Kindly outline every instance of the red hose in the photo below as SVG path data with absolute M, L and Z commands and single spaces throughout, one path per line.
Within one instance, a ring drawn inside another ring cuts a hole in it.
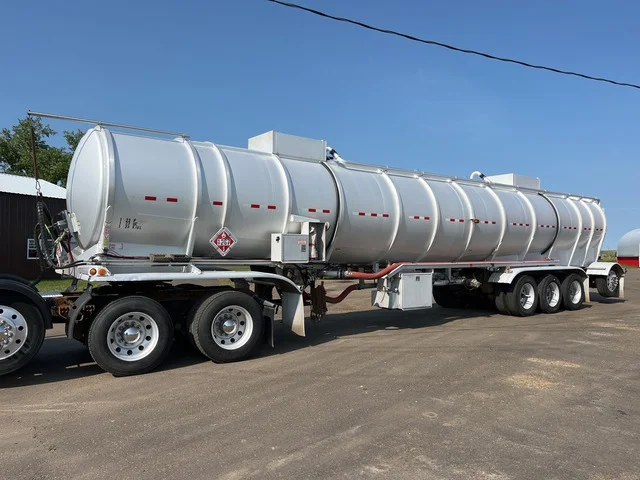
M 394 263 L 383 269 L 377 272 L 373 273 L 368 273 L 348 271 L 343 274 L 347 278 L 361 279 L 370 280 L 375 280 L 380 278 L 388 274 L 403 264 L 404 263 Z
M 327 303 L 332 304 L 336 304 L 342 302 L 352 291 L 358 290 L 359 284 L 353 284 L 344 289 L 337 297 L 333 297 L 325 296 L 324 299 Z M 303 292 L 303 296 L 305 300 L 309 300 L 311 297 L 307 292 Z

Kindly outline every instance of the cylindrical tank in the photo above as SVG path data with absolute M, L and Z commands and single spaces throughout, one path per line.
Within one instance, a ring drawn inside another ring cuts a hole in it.
M 224 258 L 243 259 L 269 259 L 271 233 L 296 233 L 300 227 L 291 216 L 304 217 L 328 223 L 328 262 L 344 264 L 370 264 L 381 262 L 520 260 L 558 259 L 562 264 L 584 266 L 596 260 L 606 229 L 605 215 L 597 199 L 553 193 L 518 186 L 467 180 L 325 159 L 323 141 L 297 138 L 286 147 L 272 143 L 265 149 L 256 141 L 251 150 L 183 139 L 164 139 L 113 132 L 97 126 L 86 133 L 76 149 L 68 177 L 67 203 L 80 251 L 88 255 L 109 251 L 120 256 L 147 256 L 151 254 L 176 254 L 197 257 L 223 258 L 209 241 L 225 226 L 235 240 Z

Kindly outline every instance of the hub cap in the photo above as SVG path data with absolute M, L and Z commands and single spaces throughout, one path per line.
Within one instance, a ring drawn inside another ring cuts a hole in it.
M 577 304 L 580 302 L 582 293 L 582 285 L 577 279 L 571 282 L 569 289 L 569 294 L 570 300 L 573 304 Z
M 158 343 L 158 328 L 155 320 L 146 313 L 138 312 L 131 312 L 117 318 L 110 327 L 107 337 L 107 343 L 110 351 L 117 358 L 124 361 L 135 361 L 143 359 L 152 352 Z
M 616 288 L 617 288 L 619 283 L 619 279 L 615 271 L 611 270 L 608 275 L 607 278 L 607 285 L 608 289 L 612 292 L 614 292 Z
M 0 305 L 0 360 L 10 357 L 20 350 L 25 343 L 27 337 L 28 331 L 27 323 L 24 317 L 19 311 L 4 305 Z
M 520 300 L 521 306 L 525 309 L 529 309 L 533 306 L 535 299 L 535 291 L 533 285 L 529 283 L 525 283 L 521 289 Z
M 216 344 L 222 348 L 228 350 L 234 350 L 239 348 L 246 344 L 251 337 L 253 326 L 253 319 L 247 310 L 240 306 L 232 305 L 223 309 L 216 315 L 212 324 L 212 335 Z
M 551 308 L 557 306 L 560 301 L 560 289 L 558 284 L 554 282 L 550 282 L 547 286 L 545 290 L 545 296 L 547 303 Z

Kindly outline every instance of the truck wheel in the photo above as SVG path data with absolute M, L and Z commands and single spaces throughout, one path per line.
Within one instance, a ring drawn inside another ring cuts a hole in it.
M 538 294 L 536 281 L 532 276 L 524 275 L 517 280 L 515 284 L 511 287 L 506 295 L 506 305 L 511 315 L 523 317 L 533 315 L 536 311 L 538 304 Z
M 596 277 L 595 281 L 598 293 L 604 297 L 619 297 L 619 284 L 620 278 L 617 272 L 612 268 L 606 277 Z
M 35 306 L 21 295 L 9 293 L 0 295 L 0 376 L 13 372 L 23 367 L 37 354 L 43 343 L 45 335 L 45 327 L 43 317 Z
M 455 294 L 450 286 L 433 286 L 432 294 L 436 304 L 443 308 L 462 308 L 460 300 Z
M 569 274 L 563 281 L 561 287 L 563 302 L 563 306 L 568 310 L 577 310 L 582 306 L 585 297 L 582 278 L 577 274 Z
M 495 304 L 496 308 L 500 314 L 505 315 L 511 315 L 507 307 L 506 298 L 507 293 L 507 289 L 502 285 L 497 285 L 495 291 Z
M 127 296 L 113 301 L 100 311 L 91 324 L 88 336 L 88 347 L 93 358 L 100 367 L 115 376 L 125 376 L 145 373 L 154 369 L 164 360 L 172 345 L 174 330 L 172 320 L 164 307 L 154 300 L 141 296 Z
M 555 275 L 546 275 L 540 282 L 538 286 L 539 308 L 542 313 L 556 313 L 562 305 L 561 283 Z
M 234 291 L 222 291 L 205 298 L 196 309 L 191 330 L 196 345 L 203 355 L 218 363 L 224 363 L 241 360 L 249 356 L 260 341 L 264 328 L 264 322 L 262 310 L 258 303 L 250 296 L 245 293 Z

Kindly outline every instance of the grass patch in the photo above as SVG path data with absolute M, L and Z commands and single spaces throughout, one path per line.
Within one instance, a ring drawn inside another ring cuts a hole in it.
M 72 279 L 64 279 L 42 280 L 35 287 L 41 292 L 61 292 L 67 289 L 72 283 Z M 83 281 L 79 281 L 77 289 L 82 290 L 87 286 L 87 282 Z

